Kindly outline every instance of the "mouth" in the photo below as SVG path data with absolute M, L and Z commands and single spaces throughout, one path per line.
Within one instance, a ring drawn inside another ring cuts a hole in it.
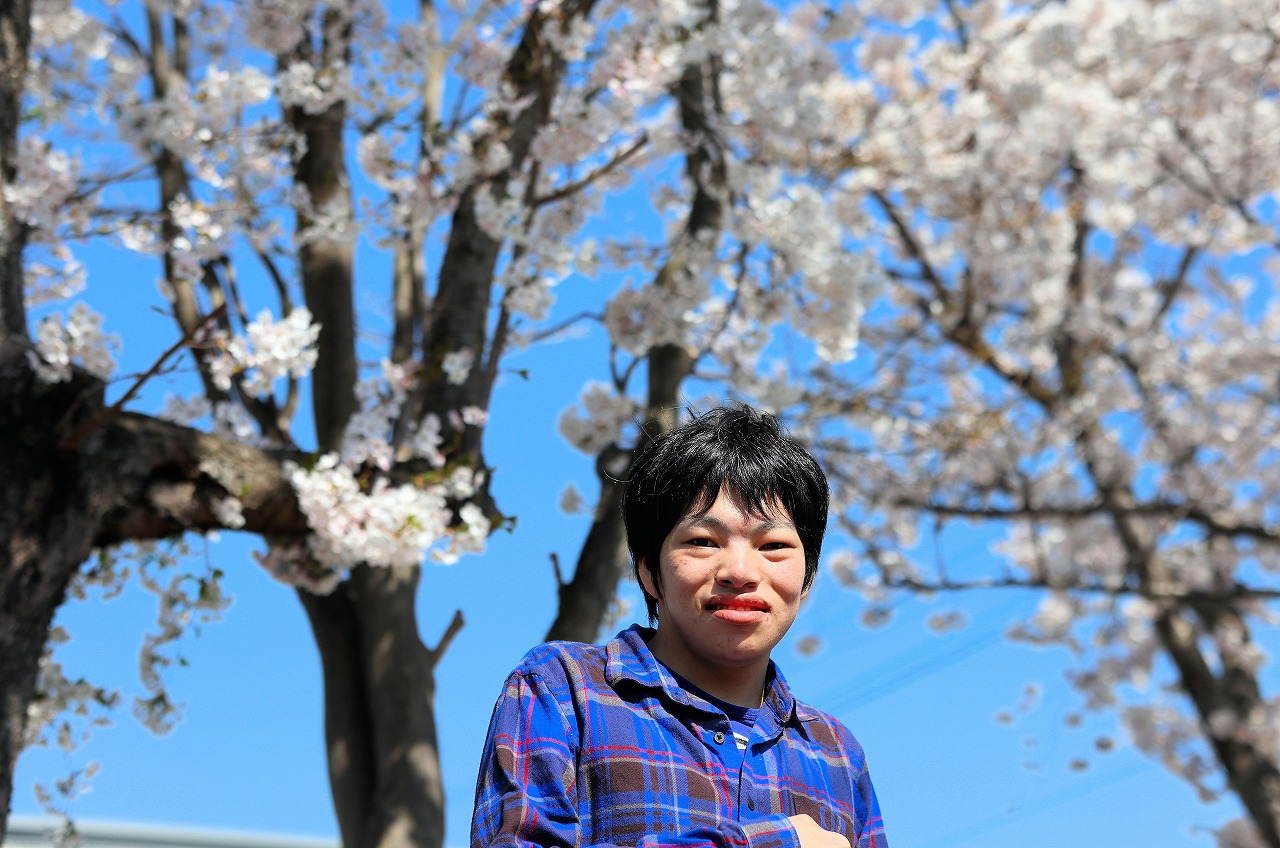
M 714 596 L 707 602 L 706 607 L 713 612 L 721 610 L 740 612 L 769 612 L 769 604 L 762 599 L 749 596 Z

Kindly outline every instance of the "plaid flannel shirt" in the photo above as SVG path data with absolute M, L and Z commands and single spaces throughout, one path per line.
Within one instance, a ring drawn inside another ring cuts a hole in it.
M 646 647 L 649 630 L 634 625 L 603 647 L 558 641 L 533 648 L 507 680 L 493 714 L 481 763 L 471 835 L 471 848 L 494 846 L 638 846 L 798 848 L 798 837 L 786 817 L 807 812 L 823 829 L 841 832 L 858 848 L 887 848 L 882 822 L 861 746 L 839 721 L 795 699 L 775 665 L 770 664 L 770 684 L 745 754 L 737 750 L 727 716 L 708 702 L 681 689 Z

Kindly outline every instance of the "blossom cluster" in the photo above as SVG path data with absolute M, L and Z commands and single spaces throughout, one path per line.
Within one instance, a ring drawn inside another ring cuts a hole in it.
M 561 435 L 580 451 L 593 455 L 598 453 L 611 444 L 621 442 L 625 428 L 635 423 L 639 408 L 629 397 L 617 395 L 607 384 L 591 383 L 584 388 L 580 399 L 585 415 L 572 408 L 561 414 L 558 424 Z
M 316 346 L 321 327 L 312 321 L 311 312 L 301 307 L 290 312 L 283 320 L 275 321 L 265 310 L 246 326 L 244 335 L 230 336 L 220 331 L 213 332 L 208 340 L 214 344 L 205 358 L 207 367 L 216 385 L 223 390 L 230 390 L 233 378 L 239 378 L 242 388 L 253 396 L 270 395 L 277 380 L 287 377 L 299 379 L 308 375 L 315 364 L 318 354 Z
M 65 318 L 59 313 L 48 314 L 37 326 L 34 350 L 28 353 L 29 362 L 39 378 L 47 382 L 64 382 L 70 379 L 73 366 L 79 366 L 100 379 L 110 379 L 116 364 L 111 349 L 119 344 L 117 337 L 103 333 L 103 316 L 82 302 L 74 304 Z
M 340 572 L 358 563 L 380 566 L 407 566 L 419 564 L 424 551 L 431 550 L 437 562 L 454 562 L 461 554 L 481 551 L 489 531 L 489 521 L 477 504 L 466 503 L 457 511 L 462 527 L 452 527 L 453 513 L 449 499 L 465 500 L 475 494 L 475 478 L 468 469 L 458 469 L 440 485 L 405 484 L 395 485 L 380 477 L 366 490 L 351 467 L 340 463 L 335 453 L 322 456 L 311 469 L 289 464 L 285 473 L 297 493 L 300 509 L 306 514 L 312 531 L 307 543 L 307 556 L 320 566 Z

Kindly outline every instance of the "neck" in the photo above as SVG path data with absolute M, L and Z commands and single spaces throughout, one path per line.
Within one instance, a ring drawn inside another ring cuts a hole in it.
M 707 693 L 729 703 L 753 709 L 762 706 L 768 667 L 768 658 L 739 667 L 727 667 L 710 665 L 690 653 L 675 648 L 663 636 L 661 626 L 648 643 L 650 650 L 659 661 Z

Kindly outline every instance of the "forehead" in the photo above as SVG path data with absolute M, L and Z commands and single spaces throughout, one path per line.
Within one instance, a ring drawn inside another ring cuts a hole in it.
M 677 524 L 696 522 L 705 518 L 718 508 L 729 508 L 757 520 L 769 522 L 795 523 L 792 514 L 776 496 L 758 503 L 751 503 L 739 493 L 729 487 L 723 487 L 712 498 L 709 491 L 702 493 L 700 497 L 696 498 Z

